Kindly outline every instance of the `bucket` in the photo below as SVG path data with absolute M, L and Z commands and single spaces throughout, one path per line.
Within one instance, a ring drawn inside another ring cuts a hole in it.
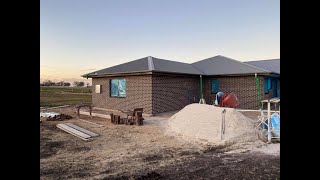
M 233 108 L 239 105 L 239 100 L 234 93 L 231 93 L 223 99 L 223 105 L 229 107 Z

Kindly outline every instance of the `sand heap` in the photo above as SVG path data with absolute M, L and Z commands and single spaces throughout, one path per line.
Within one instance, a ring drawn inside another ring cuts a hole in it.
M 180 135 L 183 139 L 191 141 L 204 142 L 216 143 L 217 144 L 228 141 L 237 142 L 250 141 L 256 138 L 254 124 L 253 120 L 249 119 L 239 112 L 232 108 L 228 108 L 216 107 L 212 105 L 200 104 L 190 104 L 171 117 L 168 121 L 168 131 L 177 135 Z M 221 129 L 222 113 L 223 109 L 226 109 L 225 120 L 225 132 L 221 141 Z

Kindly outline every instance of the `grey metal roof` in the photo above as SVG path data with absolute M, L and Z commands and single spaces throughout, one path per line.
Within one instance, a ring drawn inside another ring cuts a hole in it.
M 191 64 L 201 71 L 207 75 L 226 75 L 241 74 L 262 73 L 271 73 L 271 71 L 245 63 L 229 58 L 220 55 L 205 59 Z
M 84 77 L 89 76 L 98 76 L 105 75 L 118 74 L 125 73 L 146 72 L 150 71 L 161 72 L 177 73 L 190 74 L 194 74 L 198 75 L 203 73 L 196 68 L 190 64 L 179 62 L 161 59 L 160 59 L 153 57 L 150 56 L 132 61 L 118 65 L 107 68 L 86 74 L 82 75 Z
M 245 63 L 249 64 L 262 68 L 266 69 L 275 73 L 280 74 L 280 59 L 272 59 L 268 60 L 263 60 L 253 61 L 249 61 L 245 62 Z
M 187 74 L 194 74 L 199 75 L 204 73 L 202 72 L 192 65 L 191 64 L 174 61 L 160 59 L 156 58 L 152 58 L 153 60 L 155 71 L 164 72 L 180 73 Z
M 147 71 L 149 70 L 148 65 L 148 60 L 146 56 L 145 58 L 143 58 L 132 61 L 114 66 L 96 71 L 83 75 L 81 76 L 85 76 L 87 75 L 91 76 L 91 75 L 95 76 L 95 75 L 114 74 L 126 73 L 135 72 L 140 72 Z
M 161 72 L 176 73 L 198 75 L 235 75 L 242 74 L 265 73 L 273 73 L 280 74 L 280 59 L 269 60 L 241 62 L 224 56 L 219 55 L 213 57 L 196 62 L 191 64 L 168 60 L 161 59 L 150 56 L 139 59 L 107 68 L 86 74 L 82 75 L 83 77 L 87 77 L 108 75 L 128 73 L 145 72 Z

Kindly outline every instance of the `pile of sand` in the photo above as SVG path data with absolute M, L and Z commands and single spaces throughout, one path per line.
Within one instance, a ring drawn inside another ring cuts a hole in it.
M 242 142 L 254 140 L 256 139 L 254 124 L 252 120 L 244 116 L 244 115 L 232 108 L 216 107 L 212 105 L 200 104 L 190 104 L 177 113 L 172 116 L 168 121 L 167 128 L 168 132 L 173 133 L 180 136 L 184 139 L 189 141 L 206 142 L 218 144 L 227 142 Z M 226 109 L 225 120 L 225 132 L 221 141 L 221 131 L 222 113 L 223 109 Z

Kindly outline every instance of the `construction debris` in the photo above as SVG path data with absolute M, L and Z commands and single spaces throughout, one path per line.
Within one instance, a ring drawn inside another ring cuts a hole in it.
M 60 115 L 60 113 L 52 112 L 40 112 L 40 117 L 53 117 L 59 115 Z
M 72 116 L 71 115 L 63 114 L 58 114 L 60 115 L 56 115 L 52 117 L 52 116 L 47 117 L 47 121 L 61 121 L 67 119 L 72 119 Z
M 70 123 L 65 123 L 67 124 L 58 124 L 57 127 L 62 130 L 82 139 L 86 141 L 90 141 L 94 139 L 91 137 L 95 137 L 99 135 L 97 134 L 85 129 Z

